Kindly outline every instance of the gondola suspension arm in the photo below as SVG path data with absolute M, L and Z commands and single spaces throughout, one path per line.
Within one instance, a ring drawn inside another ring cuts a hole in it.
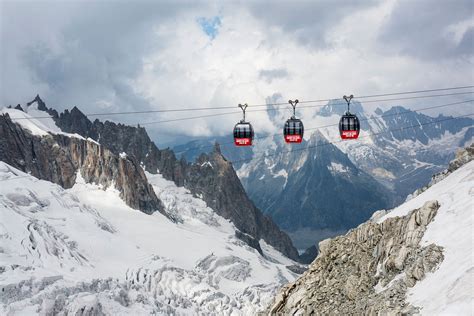
M 243 113 L 243 120 L 241 121 L 242 123 L 245 122 L 245 113 L 248 106 L 248 104 L 246 103 L 244 104 L 238 104 L 238 108 L 239 107 L 242 109 Z
M 297 99 L 293 100 L 295 101 L 289 100 L 288 103 L 292 106 L 293 110 L 293 114 L 292 119 L 295 119 L 296 117 L 296 106 L 299 102 L 299 100 Z
M 349 115 L 350 111 L 350 103 L 354 96 L 352 94 L 349 96 L 344 95 L 343 98 L 347 103 L 347 112 Z

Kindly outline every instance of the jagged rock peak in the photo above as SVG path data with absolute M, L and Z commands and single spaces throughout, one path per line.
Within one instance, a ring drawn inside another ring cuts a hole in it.
M 45 104 L 43 100 L 40 97 L 38 93 L 35 98 L 31 101 L 27 103 L 27 106 L 29 106 L 34 103 L 36 102 L 38 105 L 38 110 L 44 111 L 48 111 L 48 109 Z
M 308 142 L 308 146 L 317 145 L 319 146 L 330 142 L 328 140 L 319 130 L 317 130 L 312 133 Z
M 216 141 L 213 148 L 213 152 L 220 154 L 221 154 L 221 151 L 220 144 Z
M 71 110 L 70 114 L 71 113 L 73 115 L 78 115 L 85 116 L 85 114 L 76 106 L 74 106 Z

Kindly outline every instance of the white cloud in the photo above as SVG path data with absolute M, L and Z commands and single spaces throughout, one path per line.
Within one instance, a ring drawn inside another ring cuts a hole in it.
M 40 92 L 49 104 L 66 106 L 77 105 L 86 111 L 97 112 L 97 108 L 115 110 L 171 109 L 201 107 L 235 106 L 236 112 L 238 103 L 262 104 L 266 98 L 275 94 L 281 94 L 281 101 L 298 98 L 302 100 L 331 98 L 350 93 L 358 95 L 471 84 L 474 80 L 472 70 L 473 55 L 423 58 L 391 48 L 397 41 L 398 34 L 386 35 L 401 8 L 399 1 L 369 2 L 351 10 L 339 10 L 329 19 L 316 23 L 310 19 L 330 15 L 332 11 L 330 1 L 312 8 L 311 2 L 307 2 L 294 12 L 287 10 L 271 19 L 271 12 L 283 9 L 278 6 L 267 12 L 259 14 L 255 5 L 238 5 L 234 3 L 173 7 L 165 3 L 156 8 L 149 2 L 139 2 L 135 7 L 99 5 L 85 10 L 59 9 L 45 17 L 52 20 L 51 24 L 40 14 L 22 10 L 21 24 L 22 36 L 18 39 L 3 33 L 15 24 L 15 15 L 2 24 L 2 46 L 11 39 L 0 62 L 6 70 L 1 79 L 6 82 L 0 93 L 0 100 L 3 104 L 23 102 Z M 228 134 L 242 115 L 238 113 L 234 115 L 146 126 L 159 141 L 185 135 L 193 137 Z M 139 123 L 214 113 L 212 111 L 182 112 L 115 118 L 130 123 Z M 469 28 L 464 16 L 456 13 L 443 24 L 444 34 L 452 33 L 460 42 Z M 265 112 L 249 112 L 248 116 L 258 132 L 274 132 L 282 127 L 274 125 Z M 198 22 L 199 17 L 220 17 L 220 25 L 214 38 L 209 37 Z M 414 106 L 457 101 L 452 98 L 412 103 L 398 102 Z M 311 11 L 299 20 L 296 12 Z M 461 113 L 467 109 L 449 109 L 450 113 Z M 312 111 L 304 110 L 303 115 L 310 117 Z M 290 116 L 290 106 L 282 117 Z M 101 22 L 103 12 L 109 13 Z M 37 34 L 31 32 L 39 25 Z M 374 108 L 381 104 L 369 104 Z

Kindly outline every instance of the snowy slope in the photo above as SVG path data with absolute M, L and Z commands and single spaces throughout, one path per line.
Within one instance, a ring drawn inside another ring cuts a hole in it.
M 12 108 L 5 107 L 0 110 L 0 114 L 9 114 L 9 115 L 13 122 L 20 124 L 24 128 L 30 131 L 33 135 L 40 136 L 45 136 L 51 134 L 60 134 L 78 138 L 85 139 L 84 137 L 76 133 L 72 134 L 62 132 L 60 128 L 56 124 L 53 118 L 45 111 L 38 110 L 38 106 L 37 102 L 34 102 L 30 105 L 25 105 L 23 111 Z M 94 140 L 88 139 L 90 141 Z
M 421 207 L 426 201 L 437 200 L 441 206 L 434 220 L 429 226 L 423 237 L 421 246 L 425 246 L 433 243 L 443 247 L 444 258 L 437 271 L 427 274 L 425 278 L 408 291 L 408 301 L 415 306 L 421 307 L 423 315 L 469 315 L 473 313 L 474 293 L 471 288 L 474 283 L 473 241 L 474 235 L 473 215 L 474 207 L 474 160 L 467 164 L 455 171 L 445 179 L 434 185 L 419 195 L 396 208 L 377 221 L 383 222 L 386 218 L 405 215 L 413 209 Z
M 112 188 L 105 191 L 94 185 L 84 183 L 79 175 L 75 187 L 66 190 L 55 184 L 37 179 L 0 162 L 0 262 L 0 314 L 73 313 L 77 311 L 101 312 L 114 315 L 167 314 L 248 314 L 263 309 L 278 287 L 294 279 L 295 275 L 285 267 L 294 263 L 261 241 L 265 257 L 235 237 L 235 227 L 228 221 L 218 216 L 200 200 L 158 175 L 147 174 L 157 194 L 176 221 L 171 221 L 159 213 L 148 215 L 128 207 Z

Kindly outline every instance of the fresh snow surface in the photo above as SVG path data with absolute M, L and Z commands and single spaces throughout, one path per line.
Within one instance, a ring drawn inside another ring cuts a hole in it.
M 390 217 L 407 215 L 411 210 L 421 207 L 426 201 L 436 200 L 441 204 L 434 221 L 430 223 L 421 241 L 422 245 L 435 244 L 443 247 L 444 259 L 437 270 L 432 273 L 427 274 L 425 278 L 408 291 L 408 301 L 415 306 L 421 307 L 421 314 L 426 315 L 472 315 L 474 298 L 473 286 L 474 282 L 473 244 L 474 232 L 473 222 L 474 200 L 474 161 L 471 161 L 441 181 L 414 198 L 406 202 L 377 221 L 381 222 Z
M 13 122 L 20 124 L 22 128 L 29 130 L 33 135 L 40 136 L 46 136 L 50 134 L 59 134 L 82 139 L 86 139 L 79 134 L 73 133 L 75 134 L 66 133 L 62 132 L 60 128 L 56 124 L 53 118 L 48 113 L 44 111 L 38 110 L 36 101 L 29 106 L 24 105 L 23 108 L 25 112 L 11 108 L 4 107 L 0 111 L 1 115 L 2 114 L 8 113 Z
M 201 200 L 192 196 L 188 191 L 157 175 L 146 174 L 173 221 L 158 213 L 148 215 L 126 206 L 115 189 L 103 190 L 96 185 L 86 184 L 79 173 L 75 186 L 66 190 L 55 184 L 32 177 L 0 161 L 0 180 L 5 180 L 0 187 L 0 287 L 5 290 L 0 297 L 0 315 L 54 314 L 62 310 L 72 314 L 84 307 L 88 310 L 101 308 L 104 313 L 113 315 L 184 314 L 249 315 L 263 309 L 282 285 L 294 280 L 296 276 L 285 267 L 295 263 L 261 240 L 264 257 L 235 237 L 235 228 L 232 223 L 219 216 Z
M 333 162 L 332 161 L 329 167 L 328 165 L 328 170 L 334 172 L 344 173 L 348 172 L 348 169 L 344 166 L 341 164 Z

